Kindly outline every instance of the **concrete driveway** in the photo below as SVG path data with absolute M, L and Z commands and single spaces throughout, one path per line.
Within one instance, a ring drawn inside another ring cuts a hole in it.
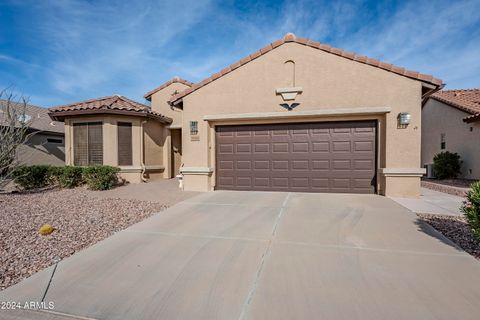
M 398 319 L 478 319 L 480 312 L 480 263 L 454 246 L 428 226 L 417 222 L 415 215 L 390 199 L 380 196 L 362 195 L 311 194 L 252 192 L 212 192 L 196 196 L 175 206 L 59 263 L 43 301 L 54 303 L 56 313 L 32 311 L 0 311 L 4 319 L 72 319 L 68 315 L 99 319 Z M 0 293 L 0 301 L 41 301 L 53 271 L 53 266 Z

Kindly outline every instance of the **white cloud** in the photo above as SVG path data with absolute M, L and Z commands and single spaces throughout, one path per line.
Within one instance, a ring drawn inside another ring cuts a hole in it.
M 207 13 L 211 2 L 188 0 L 181 3 L 173 0 L 154 3 L 133 2 L 113 5 L 109 2 L 73 1 L 38 2 L 34 8 L 41 16 L 40 30 L 43 36 L 41 39 L 43 46 L 47 47 L 50 55 L 49 77 L 55 89 L 63 93 L 73 95 L 80 91 L 86 94 L 96 92 L 99 86 L 108 88 L 112 84 L 122 82 L 138 89 L 142 88 L 149 75 L 138 70 L 145 70 L 148 74 L 157 58 L 157 54 L 163 50 L 168 50 L 166 44 L 178 35 L 186 31 Z
M 243 11 L 232 9 L 233 2 L 209 0 L 187 0 L 180 2 L 175 0 L 122 2 L 66 0 L 48 0 L 31 2 L 12 2 L 25 12 L 33 10 L 31 26 L 33 32 L 29 45 L 39 51 L 38 58 L 28 61 L 10 52 L 0 53 L 0 62 L 18 67 L 21 73 L 17 78 L 27 77 L 32 83 L 41 81 L 42 85 L 31 92 L 36 99 L 48 105 L 64 103 L 117 92 L 140 100 L 142 94 L 176 74 L 192 81 L 200 80 L 290 32 L 312 39 L 442 78 L 451 87 L 480 86 L 480 14 L 480 2 L 476 0 L 426 2 L 422 1 L 386 2 L 343 1 L 289 0 L 281 4 L 252 3 Z

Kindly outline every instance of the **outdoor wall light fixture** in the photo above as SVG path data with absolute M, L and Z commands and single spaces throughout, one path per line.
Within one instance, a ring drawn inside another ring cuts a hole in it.
M 411 114 L 407 112 L 400 112 L 398 116 L 398 124 L 401 126 L 406 126 L 410 124 L 411 118 Z

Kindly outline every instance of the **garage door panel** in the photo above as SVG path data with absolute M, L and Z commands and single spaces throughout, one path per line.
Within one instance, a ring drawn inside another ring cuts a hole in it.
M 257 143 L 255 144 L 254 145 L 254 152 L 258 154 L 259 153 L 263 153 L 270 154 L 270 144 L 266 143 Z
M 307 159 L 303 160 L 292 160 L 291 162 L 291 166 L 292 170 L 309 170 L 309 160 Z
M 217 189 L 259 190 L 317 192 L 375 193 L 376 155 L 376 124 L 373 120 L 361 122 L 335 122 L 288 124 L 233 126 L 222 126 L 216 128 Z
M 329 153 L 330 151 L 330 142 L 328 141 L 324 141 L 326 142 L 312 142 L 312 152 L 316 153 L 318 152 Z
M 372 141 L 354 141 L 354 151 L 357 152 L 373 152 L 374 150 L 374 142 Z
M 351 151 L 351 145 L 350 141 L 334 141 L 332 142 L 333 152 L 346 152 L 350 153 Z
M 275 170 L 288 171 L 289 169 L 289 161 L 287 160 L 272 160 L 272 169 Z
M 234 145 L 230 143 L 223 143 L 218 145 L 218 152 L 221 154 L 233 154 L 234 152 Z

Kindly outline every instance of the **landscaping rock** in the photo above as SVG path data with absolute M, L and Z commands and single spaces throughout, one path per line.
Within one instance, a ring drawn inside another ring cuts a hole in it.
M 463 216 L 444 215 L 434 214 L 417 214 L 419 218 L 429 224 L 464 250 L 476 258 L 480 260 L 480 241 L 475 238 L 465 217 Z
M 102 199 L 94 196 L 92 191 L 88 191 L 83 188 L 52 190 L 34 193 L 0 194 L 1 219 L 0 230 L 0 291 L 12 285 L 40 270 L 52 265 L 57 257 L 64 258 L 105 238 L 166 208 L 163 204 L 137 200 L 115 199 Z M 39 234 L 39 228 L 46 223 L 54 226 L 55 231 L 46 237 Z

